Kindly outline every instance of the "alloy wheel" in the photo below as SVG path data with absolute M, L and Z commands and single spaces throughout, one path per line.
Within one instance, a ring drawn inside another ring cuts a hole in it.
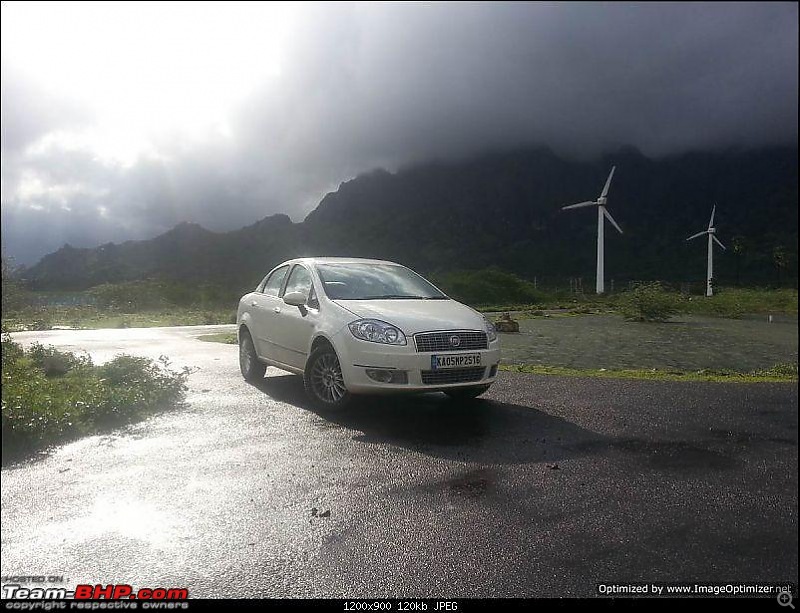
M 328 352 L 319 356 L 312 366 L 310 379 L 311 387 L 314 393 L 319 399 L 327 404 L 337 404 L 344 398 L 347 393 L 338 359 L 334 353 Z

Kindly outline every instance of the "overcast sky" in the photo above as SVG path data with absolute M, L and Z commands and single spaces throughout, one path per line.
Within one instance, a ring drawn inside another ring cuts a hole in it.
M 4 252 L 27 264 L 68 242 L 78 247 L 157 235 L 181 221 L 193 221 L 215 230 L 231 230 L 281 211 L 300 222 L 339 183 L 378 166 L 391 170 L 426 159 L 464 157 L 479 151 L 543 143 L 562 155 L 588 157 L 629 144 L 654 157 L 696 149 L 798 143 L 798 7 L 797 3 L 555 4 L 353 4 L 320 5 L 164 3 L 106 4 L 2 2 L 2 239 Z

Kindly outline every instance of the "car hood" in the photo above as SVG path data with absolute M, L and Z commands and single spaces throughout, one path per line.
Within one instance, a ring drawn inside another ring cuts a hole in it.
M 391 299 L 389 300 L 334 300 L 336 304 L 362 318 L 373 318 L 389 323 L 398 327 L 408 336 L 421 332 L 439 330 L 485 330 L 484 317 L 469 307 L 454 300 L 435 300 Z

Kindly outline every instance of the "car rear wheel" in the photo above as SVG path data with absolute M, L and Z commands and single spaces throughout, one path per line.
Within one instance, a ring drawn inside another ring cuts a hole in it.
M 253 342 L 250 334 L 244 330 L 239 334 L 239 360 L 241 373 L 246 380 L 250 382 L 255 382 L 263 378 L 266 370 L 266 366 L 258 360 Z
M 304 374 L 304 385 L 306 392 L 315 405 L 326 410 L 340 410 L 347 406 L 352 398 L 345 385 L 338 357 L 331 346 L 321 346 L 312 352 L 308 360 Z
M 473 400 L 488 390 L 490 386 L 488 385 L 482 385 L 480 386 L 462 388 L 457 388 L 444 391 L 451 399 L 461 401 Z

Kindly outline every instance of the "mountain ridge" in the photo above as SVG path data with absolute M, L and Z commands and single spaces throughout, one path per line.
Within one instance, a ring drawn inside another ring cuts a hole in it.
M 720 281 L 770 284 L 777 273 L 797 280 L 797 149 L 788 147 L 689 153 L 651 160 L 632 147 L 626 147 L 594 160 L 570 161 L 544 148 L 525 148 L 484 154 L 456 161 L 437 161 L 409 166 L 392 173 L 379 168 L 345 181 L 300 222 L 294 222 L 285 214 L 270 215 L 238 230 L 217 233 L 187 221 L 154 238 L 89 248 L 61 247 L 24 272 L 31 286 L 40 289 L 82 289 L 99 283 L 154 278 L 211 282 L 240 289 L 254 285 L 270 268 L 284 259 L 305 255 L 346 255 L 398 260 L 425 273 L 495 265 L 529 278 L 551 279 L 594 275 L 596 218 L 585 210 L 561 212 L 562 205 L 596 198 L 612 165 L 618 166 L 607 205 L 626 234 L 606 231 L 607 275 L 622 282 L 633 279 L 692 280 L 704 277 L 704 249 L 684 239 L 703 228 L 716 201 L 718 234 L 729 250 L 715 262 Z M 786 269 L 776 270 L 775 249 L 785 251 Z

